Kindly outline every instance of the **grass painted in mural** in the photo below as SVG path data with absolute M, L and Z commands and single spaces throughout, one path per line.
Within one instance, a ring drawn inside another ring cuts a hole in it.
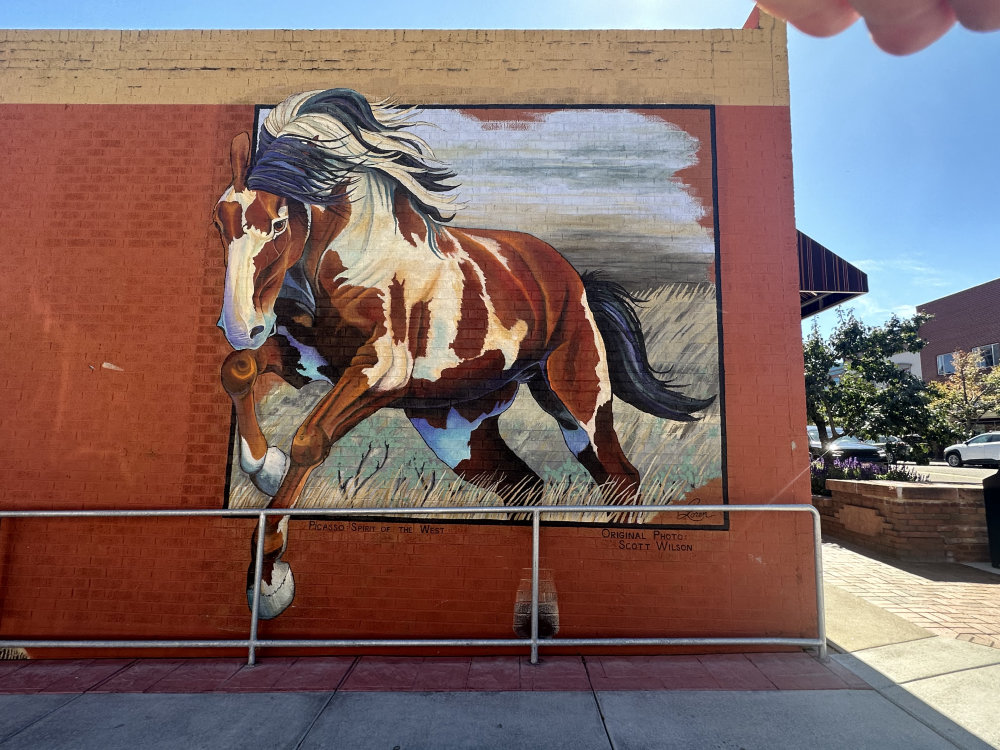
M 316 470 L 298 502 L 297 507 L 469 507 L 497 505 L 499 499 L 491 489 L 466 483 L 437 460 L 399 410 L 384 410 L 366 420 L 342 438 L 324 464 Z M 682 423 L 653 418 L 622 402 L 614 403 L 616 430 L 626 455 L 634 456 L 642 478 L 642 502 L 649 504 L 697 500 L 703 503 L 721 502 L 720 409 L 714 403 L 698 421 Z M 658 353 L 670 353 L 673 371 L 682 382 L 718 382 L 717 364 L 706 370 L 706 363 L 717 363 L 715 285 L 677 283 L 649 292 L 639 312 L 654 363 Z M 545 482 L 542 504 L 603 505 L 603 493 L 569 452 L 555 423 L 524 393 L 500 419 L 500 432 L 509 446 L 526 460 Z M 286 450 L 302 418 L 331 386 L 318 382 L 297 390 L 273 377 L 267 395 L 257 404 L 262 428 L 273 444 Z M 231 479 L 230 507 L 262 507 L 269 500 L 234 463 Z M 604 513 L 581 517 L 547 516 L 547 520 L 603 523 L 608 520 Z M 649 523 L 648 514 L 632 514 L 628 522 Z M 678 523 L 676 517 L 661 522 Z M 718 523 L 714 516 L 704 522 Z

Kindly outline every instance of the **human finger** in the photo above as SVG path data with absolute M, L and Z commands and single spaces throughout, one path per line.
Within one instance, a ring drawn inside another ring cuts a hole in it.
M 965 27 L 974 31 L 989 31 L 1000 30 L 1000 0 L 951 0 L 951 4 L 959 22 Z
M 764 0 L 757 4 L 771 15 L 784 19 L 805 33 L 815 36 L 830 36 L 845 30 L 858 19 L 858 14 L 847 0 L 824 0 L 818 3 L 813 0 Z
M 942 36 L 956 22 L 955 13 L 947 0 L 852 0 L 854 7 L 864 19 L 874 42 L 885 51 L 897 55 L 906 55 L 923 49 Z

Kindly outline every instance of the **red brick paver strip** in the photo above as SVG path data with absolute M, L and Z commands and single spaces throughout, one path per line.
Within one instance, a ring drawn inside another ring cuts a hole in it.
M 180 659 L 138 659 L 102 683 L 95 686 L 88 692 L 105 693 L 126 693 L 145 692 L 171 672 L 182 666 L 188 660 Z
M 577 656 L 557 656 L 540 657 L 538 664 L 531 666 L 529 657 L 522 657 L 520 690 L 549 691 L 589 691 L 591 687 L 586 668 L 581 657 Z
M 722 690 L 775 690 L 776 686 L 743 654 L 718 654 L 698 657 L 701 662 L 717 681 Z
M 253 666 L 244 665 L 220 686 L 220 690 L 224 692 L 265 692 L 272 689 L 277 689 L 290 669 L 297 662 L 297 657 L 277 657 L 267 659 Z
M 475 657 L 264 657 L 252 668 L 239 659 L 137 659 L 49 660 L 0 662 L 0 693 L 66 692 L 71 693 L 152 693 L 354 691 L 560 691 L 765 690 L 868 689 L 867 685 L 833 662 L 822 664 L 812 655 L 802 652 L 749 654 L 621 656 L 543 656 L 536 666 L 525 656 Z
M 705 665 L 695 656 L 651 656 L 642 658 L 632 657 L 601 656 L 586 658 L 587 668 L 594 690 L 719 690 L 719 684 Z
M 850 687 L 843 679 L 807 654 L 801 653 L 778 653 L 748 654 L 747 658 L 779 689 L 788 690 L 830 689 L 845 689 Z
M 201 693 L 221 690 L 226 682 L 242 668 L 242 663 L 233 659 L 198 659 L 184 662 L 148 688 L 147 692 L 164 693 Z
M 502 656 L 500 657 L 474 657 L 471 661 L 467 685 L 469 690 L 476 691 L 515 691 L 520 689 L 520 656 Z
M 355 657 L 301 657 L 292 664 L 282 676 L 279 684 L 275 685 L 274 689 L 282 691 L 334 691 L 339 687 L 351 668 L 357 660 Z M 260 660 L 259 665 L 265 664 L 267 658 Z
M 362 657 L 342 685 L 343 691 L 412 691 L 418 674 L 424 660 L 418 657 Z
M 28 659 L 12 659 L 8 660 L 0 661 L 0 680 L 2 680 L 8 675 L 18 670 L 31 663 Z
M 823 546 L 824 579 L 828 583 L 857 596 L 937 635 L 958 639 L 1000 649 L 1000 576 L 955 563 L 920 563 L 892 560 L 870 552 L 863 552 L 839 542 L 826 541 Z
M 427 660 L 420 667 L 413 685 L 413 689 L 419 691 L 467 691 L 471 665 L 471 657 L 439 657 Z
M 83 665 L 80 669 L 50 683 L 39 692 L 50 693 L 78 693 L 92 691 L 113 676 L 117 674 L 134 663 L 134 659 L 94 659 Z
M 0 680 L 0 693 L 29 693 L 46 692 L 50 686 L 72 680 L 89 666 L 93 660 L 85 659 L 49 660 L 19 660 L 15 662 L 24 666 L 4 674 Z

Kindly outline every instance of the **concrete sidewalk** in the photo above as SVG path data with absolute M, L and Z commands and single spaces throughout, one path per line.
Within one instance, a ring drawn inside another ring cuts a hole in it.
M 394 750 L 461 748 L 739 748 L 880 749 L 989 748 L 1000 744 L 1000 650 L 932 632 L 828 581 L 826 589 L 830 641 L 836 652 L 826 664 L 803 652 L 664 656 L 544 656 L 539 665 L 528 665 L 526 657 L 265 657 L 251 669 L 237 659 L 104 659 L 0 662 L 0 748 L 95 748 L 334 748 Z M 884 563 L 860 555 L 847 561 L 855 573 Z M 934 606 L 969 609 L 961 597 L 945 597 Z M 1000 578 L 996 585 L 974 590 L 977 598 L 1000 596 Z M 967 584 L 960 571 L 946 570 L 935 578 Z M 921 584 L 872 575 L 892 586 Z
M 330 657 L 270 658 L 249 669 L 237 659 L 94 660 L 0 663 L 0 748 L 104 749 L 161 748 L 370 748 L 382 750 L 424 748 L 809 748 L 818 750 L 850 748 L 990 748 L 948 715 L 969 705 L 990 711 L 982 699 L 989 682 L 964 684 L 956 667 L 975 674 L 989 667 L 963 650 L 985 648 L 933 636 L 836 656 L 825 665 L 805 653 L 638 657 L 547 657 L 537 666 L 516 657 L 450 658 Z M 942 656 L 951 656 L 943 675 L 926 677 L 919 664 L 940 665 Z M 922 643 L 931 648 L 916 655 L 891 649 Z M 937 678 L 952 680 L 943 692 L 933 689 Z M 871 680 L 870 686 L 853 675 L 851 669 Z M 1000 651 L 991 650 L 994 665 L 1000 663 Z
M 834 652 L 832 660 L 856 673 L 883 697 L 961 747 L 974 746 L 973 740 L 982 740 L 980 747 L 1000 747 L 1000 647 L 996 635 L 1000 630 L 1000 571 L 981 565 L 973 569 L 959 564 L 897 563 L 838 544 L 824 544 L 828 640 Z
M 457 748 L 565 748 L 569 750 L 616 748 L 830 748 L 906 748 L 910 750 L 977 746 L 972 741 L 948 740 L 873 691 L 701 692 L 673 691 L 426 693 L 321 693 L 12 695 L 0 700 L 4 737 L 0 747 L 60 750 L 124 750 L 164 748 L 330 748 L 398 750 Z

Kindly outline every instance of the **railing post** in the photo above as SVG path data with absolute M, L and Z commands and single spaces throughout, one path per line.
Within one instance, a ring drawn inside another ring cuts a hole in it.
M 266 513 L 260 512 L 258 519 L 258 526 L 254 567 L 254 578 L 251 613 L 251 619 L 248 652 L 248 666 L 255 666 L 255 654 L 257 643 L 261 581 L 263 562 L 264 536 L 266 521 Z
M 813 506 L 812 510 L 814 545 L 814 562 L 817 608 L 817 617 L 818 639 L 820 643 L 818 651 L 818 658 L 823 662 L 828 661 L 828 649 L 826 633 L 825 597 L 823 584 L 822 539 L 821 518 L 817 509 Z
M 536 509 L 532 514 L 532 561 L 531 584 L 531 664 L 538 664 L 539 603 L 539 562 L 540 556 L 539 552 L 540 538 L 540 511 Z

